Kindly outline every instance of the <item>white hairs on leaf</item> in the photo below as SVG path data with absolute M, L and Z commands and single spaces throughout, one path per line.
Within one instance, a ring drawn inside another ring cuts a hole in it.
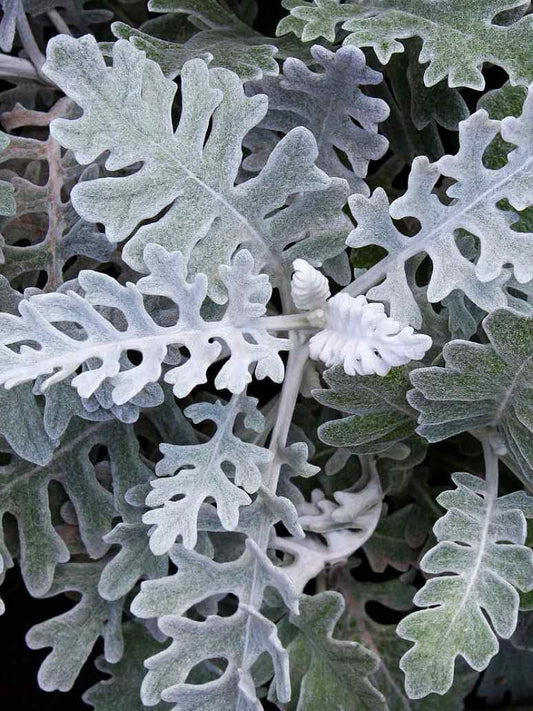
M 312 310 L 324 305 L 326 301 L 331 295 L 329 285 L 325 276 L 303 259 L 296 259 L 293 263 L 294 273 L 291 285 L 291 291 L 293 300 L 296 307 L 301 310 Z
M 379 303 L 368 303 L 366 298 L 361 295 L 354 298 L 342 292 L 327 301 L 327 326 L 310 339 L 310 357 L 316 360 L 320 358 L 328 367 L 341 364 L 348 375 L 365 375 L 376 374 L 386 376 L 392 367 L 403 365 L 412 360 L 420 360 L 433 343 L 429 336 L 422 334 L 415 334 L 411 326 L 401 327 L 400 323 L 386 315 L 383 304 Z
M 325 327 L 312 337 L 309 342 L 311 359 L 324 361 L 325 366 L 342 365 L 347 375 L 387 375 L 391 367 L 403 365 L 412 360 L 421 360 L 433 342 L 429 336 L 415 333 L 411 326 L 402 327 L 399 322 L 387 316 L 383 304 L 378 302 L 369 303 L 364 295 L 355 298 L 342 292 L 331 298 L 327 280 L 322 274 L 303 259 L 298 259 L 293 262 L 292 296 L 296 307 L 303 310 L 320 309 L 320 318 L 326 318 Z

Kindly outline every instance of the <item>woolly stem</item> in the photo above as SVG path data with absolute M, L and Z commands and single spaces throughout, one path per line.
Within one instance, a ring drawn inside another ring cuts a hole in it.
M 0 77 L 10 77 L 14 78 L 18 77 L 41 82 L 42 78 L 35 68 L 32 62 L 27 59 L 19 57 L 15 57 L 0 53 Z
M 305 367 L 309 353 L 308 343 L 302 341 L 301 337 L 296 336 L 294 345 L 289 354 L 285 377 L 280 398 L 277 417 L 272 433 L 269 449 L 273 454 L 272 460 L 265 474 L 263 484 L 271 493 L 275 493 L 277 486 L 281 464 L 279 453 L 285 446 Z
M 499 459 L 494 446 L 494 440 L 493 435 L 489 432 L 485 432 L 480 438 L 483 449 L 486 477 L 487 489 L 487 495 L 486 497 L 488 501 L 496 501 L 498 494 L 499 468 Z
M 263 480 L 264 486 L 271 494 L 275 494 L 278 483 L 280 470 L 283 462 L 280 454 L 285 446 L 297 399 L 304 370 L 308 357 L 308 346 L 302 335 L 292 334 L 293 346 L 289 354 L 286 373 L 278 406 L 276 420 L 272 433 L 269 449 L 273 455 Z M 261 568 L 259 561 L 255 560 L 251 573 L 252 577 L 252 582 L 248 599 L 240 601 L 253 609 L 259 609 L 262 601 Z M 257 538 L 257 544 L 262 550 L 266 550 L 269 542 L 271 527 L 271 523 L 263 519 Z M 246 636 L 243 647 L 243 667 L 246 667 L 246 660 L 249 654 L 249 648 L 253 643 L 252 621 L 249 616 L 246 628 Z M 241 708 L 238 701 L 237 707 Z
M 41 69 L 45 62 L 45 58 L 38 46 L 26 16 L 25 13 L 20 13 L 17 17 L 16 24 L 19 37 L 24 48 L 35 68 L 40 78 L 41 76 Z
M 67 24 L 60 14 L 56 9 L 53 9 L 49 11 L 48 10 L 47 14 L 49 18 L 56 28 L 60 33 L 72 36 L 72 34 Z
M 321 328 L 325 325 L 325 313 L 323 309 L 317 309 L 306 313 L 288 314 L 284 314 L 277 316 L 268 316 L 257 319 L 260 325 L 267 330 L 278 331 L 282 331 L 305 330 Z

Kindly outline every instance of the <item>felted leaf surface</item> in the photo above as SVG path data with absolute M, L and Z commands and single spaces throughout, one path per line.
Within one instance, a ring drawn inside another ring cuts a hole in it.
M 378 474 L 374 464 L 367 459 L 363 462 L 361 480 L 347 490 L 334 492 L 333 497 L 334 501 L 328 500 L 320 489 L 313 490 L 309 501 L 303 500 L 296 503 L 299 524 L 305 533 L 305 537 L 297 536 L 271 536 L 270 546 L 275 550 L 289 555 L 292 560 L 283 563 L 283 569 L 299 593 L 303 592 L 307 583 L 328 567 L 341 564 L 347 560 L 373 536 L 379 521 L 382 508 L 383 495 Z
M 506 309 L 498 309 L 484 319 L 483 326 L 489 340 L 489 344 L 481 344 L 453 340 L 444 347 L 445 367 L 422 368 L 411 372 L 411 380 L 416 389 L 408 394 L 409 402 L 420 411 L 418 432 L 431 442 L 440 441 L 455 434 L 488 426 L 497 427 L 525 482 L 531 484 L 533 467 L 531 382 L 533 377 L 533 319 Z
M 151 548 L 157 555 L 167 551 L 174 545 L 177 537 L 181 535 L 185 548 L 195 548 L 197 537 L 197 520 L 200 507 L 206 498 L 214 499 L 221 522 L 226 529 L 233 530 L 238 522 L 239 508 L 252 502 L 248 494 L 256 492 L 262 483 L 261 467 L 270 461 L 272 455 L 267 449 L 243 441 L 233 433 L 237 418 L 242 414 L 247 427 L 261 432 L 263 426 L 263 418 L 257 409 L 257 400 L 242 395 L 234 396 L 226 405 L 220 401 L 213 403 L 196 403 L 185 410 L 185 414 L 196 423 L 209 420 L 216 424 L 217 430 L 214 436 L 206 443 L 189 446 L 162 444 L 160 448 L 164 456 L 156 467 L 157 476 L 167 477 L 151 481 L 153 489 L 145 501 L 153 510 L 146 513 L 143 519 L 145 523 L 156 525 L 151 534 Z
M 331 177 L 335 176 L 346 179 L 352 191 L 367 194 L 368 190 L 363 180 L 367 172 L 369 161 L 381 158 L 387 150 L 387 140 L 378 133 L 378 125 L 387 118 L 389 111 L 384 101 L 366 96 L 361 87 L 379 83 L 383 80 L 380 74 L 367 66 L 363 53 L 355 47 L 341 48 L 334 53 L 317 44 L 310 49 L 313 60 L 320 67 L 320 71 L 309 70 L 301 60 L 291 58 L 284 62 L 282 76 L 250 84 L 254 94 L 265 93 L 268 97 L 268 112 L 258 128 L 285 134 L 297 126 L 306 126 L 317 139 L 318 157 L 315 164 Z M 244 160 L 243 168 L 259 170 L 266 156 L 257 161 L 253 153 Z M 342 162 L 338 155 L 339 150 L 348 158 L 349 168 Z M 254 143 L 254 131 L 248 137 Z M 259 135 L 255 140 L 260 144 Z
M 414 431 L 416 414 L 406 401 L 406 394 L 409 387 L 409 367 L 394 368 L 384 377 L 376 375 L 364 376 L 347 376 L 341 366 L 335 366 L 324 373 L 324 378 L 330 389 L 314 390 L 312 395 L 319 403 L 347 415 L 321 424 L 318 429 L 318 434 L 321 440 L 336 447 L 350 447 L 351 451 L 359 453 L 379 452 L 387 449 L 395 443 L 409 437 Z
M 270 75 L 278 74 L 279 68 L 275 58 L 278 50 L 274 44 L 267 44 L 264 37 L 255 32 L 231 13 L 220 7 L 220 13 L 226 13 L 227 19 L 220 25 L 215 19 L 214 26 L 206 27 L 195 33 L 184 42 L 170 41 L 156 37 L 119 22 L 114 22 L 111 28 L 114 35 L 119 39 L 128 39 L 136 49 L 146 52 L 146 57 L 158 63 L 167 79 L 174 79 L 181 71 L 186 61 L 197 58 L 203 59 L 211 68 L 220 67 L 234 72 L 243 82 L 261 78 L 263 74 Z M 160 11 L 174 9 L 175 3 L 156 3 Z M 198 3 L 198 11 L 203 11 Z M 184 3 L 184 12 L 188 3 Z
M 427 156 L 430 161 L 437 161 L 445 152 L 437 124 L 454 131 L 458 130 L 458 123 L 467 118 L 470 113 L 458 90 L 450 88 L 445 80 L 431 87 L 426 87 L 423 80 L 423 68 L 418 62 L 419 42 L 415 39 L 406 41 L 405 53 L 393 55 L 386 68 L 386 80 L 365 90 L 372 96 L 380 98 L 388 104 L 390 111 L 388 118 L 380 125 L 380 130 L 389 142 L 390 155 L 366 178 L 370 188 L 383 187 L 391 198 L 400 196 L 403 191 L 399 189 L 398 181 L 403 170 L 409 168 L 414 158 L 421 155 Z
M 125 522 L 132 520 L 136 512 L 124 499 L 125 493 L 129 488 L 147 481 L 151 471 L 139 460 L 138 443 L 132 430 L 118 422 L 90 423 L 76 419 L 66 431 L 64 443 L 55 450 L 51 459 L 46 465 L 37 466 L 17 458 L 0 468 L 0 521 L 7 512 L 17 520 L 20 550 L 19 559 L 25 584 L 32 595 L 41 596 L 50 589 L 56 566 L 69 560 L 68 548 L 52 524 L 49 499 L 49 485 L 52 480 L 60 483 L 73 507 L 76 524 L 88 554 L 92 557 L 100 557 L 109 549 L 109 542 L 102 538 L 111 531 L 113 517 L 120 514 Z M 113 484 L 113 492 L 108 491 L 97 479 L 95 468 L 90 458 L 91 452 L 96 445 L 106 447 Z M 144 529 L 145 545 L 148 545 L 147 533 Z
M 174 394 L 184 397 L 196 385 L 206 381 L 206 370 L 219 356 L 223 346 L 214 338 L 222 338 L 232 353 L 216 378 L 217 387 L 240 393 L 251 378 L 249 367 L 255 362 L 257 378 L 268 376 L 279 382 L 283 377 L 284 368 L 278 351 L 288 349 L 288 340 L 269 335 L 259 317 L 264 313 L 271 291 L 266 275 L 253 275 L 253 260 L 248 252 L 242 251 L 235 257 L 230 268 L 221 265 L 220 274 L 226 289 L 228 304 L 220 321 L 206 322 L 199 313 L 207 293 L 207 281 L 204 275 L 196 275 L 192 284 L 186 281 L 184 261 L 180 253 L 170 254 L 156 244 L 146 247 L 145 258 L 151 273 L 134 284 L 121 285 L 109 275 L 88 271 L 80 272 L 78 280 L 85 293 L 84 299 L 74 292 L 36 295 L 19 304 L 20 317 L 0 314 L 0 382 L 9 388 L 44 375 L 50 375 L 40 383 L 40 391 L 72 375 L 82 364 L 86 368 L 71 380 L 81 397 L 88 398 L 104 384 L 111 388 L 113 403 L 121 405 L 140 393 L 146 385 L 159 381 L 164 361 L 176 362 L 167 353 L 168 346 L 186 346 L 190 357 L 166 372 L 165 381 L 174 384 Z M 165 296 L 174 303 L 173 325 L 162 326 L 145 310 L 143 295 Z M 138 365 L 122 360 L 129 349 L 142 353 L 142 360 Z M 110 307 L 122 315 L 117 325 L 99 307 Z M 40 344 L 39 350 L 22 344 L 19 353 L 9 347 L 22 341 Z
M 432 692 L 444 694 L 452 686 L 455 658 L 460 655 L 477 671 L 483 670 L 498 651 L 497 635 L 508 639 L 516 627 L 519 603 L 518 589 L 526 591 L 533 589 L 533 551 L 524 545 L 526 537 L 526 516 L 533 516 L 533 499 L 521 491 L 499 497 L 493 487 L 489 488 L 483 480 L 466 473 L 455 473 L 453 479 L 458 488 L 442 493 L 437 501 L 449 511 L 435 524 L 434 531 L 439 543 L 422 557 L 421 569 L 437 576 L 429 579 L 414 599 L 415 604 L 426 609 L 417 611 L 402 620 L 397 629 L 399 636 L 416 644 L 403 656 L 400 666 L 406 675 L 406 693 L 411 698 L 421 698 Z
M 11 185 L 5 181 L 0 181 L 0 216 L 9 216 L 14 214 L 16 210 L 16 205 L 13 193 L 13 189 Z M 3 153 L 8 147 L 10 143 L 10 138 L 4 133 L 0 132 L 0 153 Z
M 72 201 L 79 214 L 86 219 L 104 223 L 110 241 L 124 240 L 145 220 L 165 211 L 163 216 L 140 227 L 124 249 L 123 258 L 133 268 L 144 271 L 143 245 L 156 243 L 183 254 L 191 272 L 209 273 L 210 295 L 221 304 L 225 299 L 217 272 L 220 264 L 228 264 L 238 245 L 246 244 L 256 258 L 256 269 L 266 266 L 272 271 L 280 272 L 284 247 L 305 237 L 309 228 L 327 224 L 328 216 L 338 210 L 346 198 L 346 183 L 331 180 L 313 164 L 317 156 L 316 141 L 306 128 L 297 128 L 282 140 L 259 176 L 235 186 L 241 160 L 243 136 L 262 119 L 268 106 L 265 96 L 246 97 L 239 77 L 225 69 L 209 70 L 202 60 L 191 60 L 181 72 L 182 115 L 175 133 L 170 116 L 176 85 L 164 77 L 159 67 L 123 39 L 115 43 L 113 69 L 107 69 L 94 38 L 87 36 L 78 40 L 63 36 L 50 41 L 45 72 L 85 110 L 82 118 L 72 121 L 56 120 L 51 127 L 53 136 L 64 146 L 73 150 L 79 162 L 88 163 L 109 150 L 106 167 L 112 171 L 142 162 L 142 167 L 127 176 L 105 178 L 78 185 L 72 190 Z M 321 205 L 313 205 L 315 193 L 332 186 Z M 286 209 L 279 211 L 291 196 L 297 196 Z M 344 247 L 335 245 L 338 254 Z M 83 69 L 91 65 L 90 74 Z
M 419 58 L 421 64 L 429 63 L 424 76 L 427 85 L 432 86 L 447 76 L 450 87 L 461 86 L 482 90 L 485 84 L 481 69 L 482 64 L 487 61 L 502 67 L 508 74 L 513 84 L 531 82 L 533 78 L 533 63 L 529 49 L 533 36 L 532 17 L 524 17 L 508 24 L 499 23 L 495 18 L 506 10 L 525 5 L 524 0 L 450 0 L 436 3 L 431 0 L 385 0 L 378 2 L 363 2 L 359 0 L 343 3 L 338 0 L 315 0 L 311 2 L 289 0 L 283 4 L 292 14 L 280 22 L 277 33 L 296 32 L 304 42 L 322 36 L 333 42 L 340 22 L 347 35 L 343 43 L 364 47 L 372 47 L 381 63 L 386 64 L 394 53 L 404 51 L 403 45 L 398 40 L 416 36 L 421 38 L 423 43 Z
M 107 602 L 98 594 L 97 587 L 102 565 L 99 561 L 94 563 L 71 563 L 58 567 L 53 585 L 46 595 L 48 597 L 69 591 L 81 592 L 81 598 L 77 604 L 65 613 L 38 624 L 31 628 L 26 637 L 26 642 L 30 649 L 40 649 L 44 647 L 52 647 L 52 651 L 43 661 L 38 674 L 39 687 L 47 691 L 61 690 L 66 691 L 72 687 L 83 665 L 88 658 L 94 645 L 101 635 L 104 640 L 104 649 L 106 660 L 110 662 L 119 661 L 123 650 L 122 627 L 122 607 L 123 601 Z
M 154 639 L 141 624 L 129 623 L 123 627 L 124 641 L 124 653 L 121 660 L 115 664 L 109 664 L 104 657 L 99 657 L 96 662 L 97 669 L 111 675 L 111 678 L 100 682 L 90 688 L 83 696 L 83 700 L 97 711 L 145 711 L 145 707 L 140 698 L 140 688 L 145 671 L 143 664 L 144 660 L 153 655 L 161 649 L 162 644 Z M 155 707 L 156 711 L 160 711 L 168 706 L 162 702 Z
M 396 636 L 396 626 L 374 621 L 365 608 L 368 602 L 377 602 L 390 610 L 405 611 L 412 607 L 412 598 L 416 589 L 401 578 L 378 583 L 362 583 L 354 580 L 350 575 L 345 573 L 341 578 L 339 589 L 345 598 L 347 610 L 346 629 L 342 636 L 348 636 L 368 648 L 378 656 L 380 661 L 379 667 L 371 678 L 372 681 L 386 698 L 389 711 L 459 711 L 464 708 L 463 699 L 471 690 L 478 676 L 464 663 L 460 665 L 452 688 L 442 696 L 433 694 L 423 699 L 409 699 L 405 694 L 403 687 L 403 673 L 399 667 L 400 658 L 406 651 L 408 643 Z
M 376 572 L 383 573 L 388 565 L 397 570 L 405 571 L 416 562 L 417 552 L 410 544 L 407 533 L 409 525 L 415 512 L 413 504 L 409 504 L 389 514 L 384 506 L 382 515 L 373 535 L 365 544 L 363 548 L 372 569 Z
M 349 202 L 358 224 L 347 242 L 356 247 L 372 244 L 384 247 L 389 253 L 387 257 L 357 280 L 357 293 L 365 292 L 371 286 L 368 297 L 390 303 L 392 317 L 419 327 L 421 321 L 419 309 L 411 292 L 404 265 L 408 259 L 421 252 L 429 255 L 433 267 L 428 286 L 427 297 L 430 302 L 440 301 L 456 290 L 462 291 L 475 304 L 487 312 L 508 304 L 503 285 L 509 277 L 502 268 L 509 264 L 514 265 L 514 276 L 519 283 L 528 282 L 533 276 L 533 241 L 524 234 L 513 229 L 516 215 L 502 208 L 501 201 L 506 200 L 518 212 L 533 203 L 533 193 L 530 189 L 533 164 L 533 91 L 529 91 L 520 118 L 508 117 L 501 122 L 490 120 L 485 111 L 480 110 L 459 125 L 460 149 L 456 156 L 445 156 L 431 164 L 424 156 L 414 160 L 407 192 L 389 205 L 384 191 L 378 187 L 369 199 L 355 194 Z M 498 170 L 485 168 L 482 155 L 497 133 L 517 147 L 509 153 L 507 163 Z M 479 239 L 479 253 L 474 263 L 462 253 L 455 238 L 457 230 L 465 230 Z M 420 230 L 412 237 L 405 236 L 394 225 L 392 219 L 414 217 L 420 221 Z M 445 192 L 451 203 L 445 204 L 432 192 L 441 175 L 453 178 L 454 182 Z M 378 286 L 373 286 L 379 279 L 384 279 Z
M 180 709 L 193 711 L 199 704 L 208 711 L 214 711 L 223 705 L 232 708 L 260 709 L 251 675 L 251 668 L 262 652 L 268 652 L 274 666 L 277 691 L 280 698 L 288 701 L 290 694 L 287 655 L 277 636 L 275 625 L 259 612 L 265 586 L 276 587 L 289 609 L 297 610 L 297 594 L 282 571 L 274 566 L 252 539 L 248 539 L 244 552 L 237 560 L 221 563 L 213 561 L 178 544 L 172 549 L 171 558 L 177 565 L 179 572 L 166 578 L 142 583 L 141 589 L 132 606 L 132 611 L 139 617 L 159 617 L 159 628 L 173 639 L 172 645 L 145 663 L 149 671 L 143 683 L 141 694 L 144 704 L 151 705 L 161 699 L 176 702 Z M 191 606 L 220 593 L 232 593 L 239 598 L 239 609 L 232 617 L 209 616 L 205 622 L 192 621 L 184 616 Z M 217 679 L 208 684 L 193 685 L 185 683 L 191 669 L 205 659 L 224 658 L 228 663 L 224 673 Z M 255 526 L 260 522 L 260 511 L 256 511 Z
M 378 660 L 374 653 L 356 642 L 341 641 L 334 638 L 335 627 L 344 609 L 344 601 L 338 592 L 326 591 L 312 597 L 305 595 L 300 596 L 300 615 L 290 614 L 290 622 L 298 631 L 297 635 L 288 645 L 292 684 L 294 691 L 291 701 L 286 707 L 288 711 L 319 711 L 323 709 L 342 709 L 346 711 L 383 711 L 388 708 L 385 699 L 368 678 L 377 670 Z
M 181 28 L 184 20 L 188 31 L 184 48 L 195 47 L 206 47 L 209 54 L 213 56 L 212 62 L 224 61 L 220 65 L 231 69 L 240 75 L 243 68 L 248 76 L 253 70 L 257 79 L 260 71 L 270 74 L 277 74 L 278 70 L 274 57 L 308 57 L 307 48 L 294 37 L 271 38 L 253 29 L 252 25 L 258 14 L 257 5 L 248 0 L 238 3 L 221 0 L 148 0 L 150 12 L 167 14 L 144 23 L 142 28 L 168 40 L 175 41 L 175 28 L 178 21 Z M 161 33 L 162 24 L 167 24 L 171 32 Z

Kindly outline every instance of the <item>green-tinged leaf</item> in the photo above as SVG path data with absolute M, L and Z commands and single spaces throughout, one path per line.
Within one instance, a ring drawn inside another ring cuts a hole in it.
M 378 2 L 355 0 L 343 3 L 339 0 L 315 0 L 309 3 L 298 0 L 286 0 L 284 5 L 292 14 L 278 25 L 278 35 L 293 32 L 306 41 L 322 36 L 334 42 L 338 25 L 347 33 L 343 43 L 373 48 L 380 62 L 386 64 L 394 53 L 405 51 L 399 40 L 417 36 L 423 40 L 419 61 L 423 64 L 429 63 L 424 75 L 425 83 L 430 87 L 447 76 L 450 87 L 466 86 L 480 91 L 486 84 L 480 69 L 484 62 L 489 61 L 503 68 L 509 75 L 513 84 L 527 84 L 533 80 L 533 61 L 529 50 L 533 37 L 533 18 L 527 16 L 504 25 L 493 20 L 506 10 L 524 5 L 524 0 L 448 0 L 436 3 L 431 0 L 383 0 Z
M 52 524 L 48 488 L 52 479 L 60 483 L 73 507 L 75 520 L 88 554 L 93 557 L 101 557 L 110 547 L 103 537 L 111 531 L 113 518 L 119 513 L 127 522 L 135 511 L 124 499 L 125 493 L 130 487 L 146 482 L 151 472 L 139 459 L 138 444 L 132 429 L 118 422 L 88 423 L 77 419 L 67 430 L 63 445 L 57 448 L 48 464 L 38 467 L 18 458 L 0 468 L 0 518 L 9 513 L 17 520 L 20 550 L 20 563 L 25 583 L 32 595 L 41 596 L 50 589 L 57 564 L 66 562 L 70 556 L 66 545 Z M 114 491 L 109 491 L 99 482 L 90 455 L 95 446 L 106 447 Z
M 160 651 L 163 647 L 162 643 L 155 640 L 141 624 L 129 623 L 124 626 L 124 652 L 121 660 L 115 664 L 108 663 L 104 657 L 99 657 L 95 663 L 99 671 L 112 675 L 110 679 L 99 682 L 84 694 L 83 700 L 97 711 L 145 711 L 148 707 L 144 706 L 140 698 L 140 687 L 145 673 L 144 660 Z M 161 711 L 169 706 L 162 702 L 153 708 L 157 711 Z
M 262 37 L 248 28 L 236 27 L 222 28 L 200 31 L 182 43 L 161 39 L 131 27 L 121 22 L 115 22 L 112 26 L 113 34 L 119 39 L 128 39 L 136 49 L 144 51 L 148 59 L 155 61 L 161 68 L 165 77 L 172 79 L 179 75 L 187 61 L 196 58 L 203 59 L 212 68 L 225 68 L 237 74 L 242 81 L 258 80 L 264 75 L 277 75 L 280 70 L 276 61 L 277 48 L 272 44 L 267 44 Z
M 100 636 L 104 638 L 104 650 L 106 661 L 114 663 L 121 658 L 123 649 L 122 628 L 122 612 L 123 600 L 107 603 L 98 593 L 98 582 L 102 568 L 102 562 L 94 563 L 71 563 L 58 567 L 53 585 L 47 593 L 46 598 L 62 593 L 75 591 L 81 594 L 81 599 L 67 612 L 32 627 L 26 636 L 26 642 L 31 649 L 39 649 L 52 646 L 52 650 L 41 665 L 38 676 L 39 686 L 46 691 L 60 690 L 65 691 L 71 689 L 83 665 L 90 655 L 93 647 Z
M 379 603 L 389 609 L 402 612 L 412 608 L 412 599 L 416 589 L 401 578 L 378 583 L 362 583 L 354 580 L 346 571 L 336 585 L 345 597 L 347 608 L 347 613 L 343 635 L 351 638 L 373 651 L 380 658 L 380 666 L 371 679 L 387 700 L 388 711 L 462 711 L 464 698 L 471 690 L 477 678 L 477 674 L 468 668 L 465 663 L 459 665 L 453 687 L 443 696 L 432 695 L 420 700 L 408 699 L 404 691 L 404 676 L 399 666 L 400 659 L 407 649 L 409 644 L 396 635 L 396 625 L 377 622 L 368 614 L 366 607 L 368 602 Z
M 385 192 L 379 187 L 370 198 L 355 194 L 349 199 L 352 212 L 358 223 L 348 240 L 350 246 L 360 247 L 373 243 L 383 247 L 389 252 L 388 257 L 358 278 L 348 290 L 351 294 L 366 293 L 372 299 L 389 302 L 392 317 L 419 328 L 421 321 L 420 310 L 412 293 L 406 270 L 406 262 L 419 252 L 428 255 L 432 263 L 426 298 L 433 303 L 443 300 L 455 290 L 461 291 L 476 305 L 487 312 L 508 305 L 508 298 L 504 286 L 510 275 L 504 268 L 511 264 L 516 281 L 523 285 L 533 278 L 533 240 L 513 227 L 517 217 L 513 210 L 520 211 L 533 204 L 532 180 L 533 168 L 533 91 L 529 91 L 520 118 L 508 117 L 500 121 L 492 121 L 483 110 L 478 111 L 459 126 L 460 149 L 455 156 L 447 155 L 432 164 L 424 156 L 414 159 L 406 194 L 389 204 Z M 484 166 L 483 157 L 487 148 L 498 134 L 517 147 L 509 153 L 506 164 L 496 171 Z M 475 262 L 460 245 L 455 236 L 462 230 L 476 236 L 479 245 Z M 421 228 L 410 238 L 398 230 L 393 221 L 402 218 L 417 218 Z M 434 190 L 442 175 L 454 180 L 438 199 Z
M 474 669 L 481 672 L 499 650 L 497 635 L 506 639 L 512 635 L 516 626 L 519 604 L 518 589 L 527 591 L 533 589 L 533 551 L 524 545 L 526 534 L 526 516 L 533 517 L 533 499 L 523 492 L 517 492 L 497 498 L 497 471 L 489 471 L 489 484 L 467 473 L 455 473 L 453 479 L 458 488 L 442 493 L 437 501 L 449 511 L 434 526 L 438 544 L 425 554 L 421 562 L 421 570 L 434 575 L 414 597 L 415 604 L 426 609 L 414 612 L 400 622 L 397 632 L 401 637 L 416 644 L 402 657 L 400 665 L 406 676 L 406 691 L 409 698 L 418 699 L 432 692 L 443 694 L 452 687 L 455 661 L 459 655 Z M 497 466 L 497 462 L 488 461 L 489 470 Z
M 452 341 L 446 345 L 443 352 L 445 367 L 422 368 L 411 372 L 411 380 L 416 389 L 408 394 L 409 402 L 420 412 L 418 432 L 431 442 L 443 440 L 455 434 L 488 426 L 497 427 L 503 438 L 510 454 L 518 466 L 518 473 L 529 486 L 533 481 L 533 428 L 531 384 L 533 377 L 533 319 L 503 308 L 492 313 L 482 322 L 490 344 L 480 344 L 463 341 Z
M 318 432 L 320 439 L 326 443 L 338 447 L 350 447 L 351 451 L 359 453 L 379 452 L 387 449 L 395 443 L 412 435 L 416 426 L 416 413 L 407 402 L 406 395 L 409 385 L 409 367 L 394 367 L 385 378 L 377 375 L 363 376 L 347 376 L 341 366 L 336 366 L 324 373 L 324 378 L 330 389 L 313 391 L 313 397 L 320 403 L 347 415 L 320 425 Z
M 344 609 L 343 597 L 334 591 L 327 591 L 312 597 L 305 595 L 300 596 L 299 615 L 290 614 L 290 624 L 297 629 L 297 634 L 288 645 L 293 695 L 290 703 L 286 707 L 287 711 L 322 711 L 326 709 L 342 709 L 346 711 L 385 711 L 387 707 L 385 699 L 372 683 L 370 678 L 380 664 L 375 654 L 356 642 L 342 641 L 334 638 L 335 628 Z
M 61 36 L 50 41 L 45 72 L 85 110 L 82 118 L 73 121 L 55 120 L 50 131 L 61 144 L 73 150 L 79 162 L 88 163 L 109 150 L 106 166 L 110 171 L 142 163 L 141 169 L 124 177 L 110 177 L 79 184 L 72 190 L 72 201 L 79 214 L 89 220 L 105 223 L 107 237 L 113 242 L 124 239 L 143 223 L 125 247 L 122 256 L 131 267 L 144 271 L 143 246 L 158 244 L 182 253 L 191 273 L 203 272 L 209 275 L 210 296 L 222 304 L 227 299 L 219 278 L 219 265 L 227 265 L 238 246 L 244 243 L 256 258 L 256 269 L 264 267 L 281 277 L 284 247 L 327 230 L 347 198 L 347 184 L 339 179 L 331 180 L 313 164 L 317 156 L 316 139 L 302 126 L 290 132 L 278 145 L 260 175 L 239 185 L 235 184 L 241 161 L 243 136 L 264 117 L 268 103 L 265 96 L 246 97 L 239 77 L 225 69 L 209 70 L 202 60 L 190 60 L 181 73 L 182 115 L 174 133 L 170 112 L 177 85 L 164 78 L 160 68 L 124 39 L 115 43 L 113 69 L 107 69 L 93 36 L 77 39 Z M 92 72 L 83 71 L 88 62 Z M 337 254 L 343 250 L 343 245 L 337 245 Z
M 363 547 L 364 551 L 373 570 L 380 573 L 390 566 L 396 570 L 405 571 L 417 561 L 417 550 L 410 545 L 408 530 L 415 511 L 414 505 L 409 504 L 402 508 L 389 514 L 384 506 L 382 516 L 373 535 Z

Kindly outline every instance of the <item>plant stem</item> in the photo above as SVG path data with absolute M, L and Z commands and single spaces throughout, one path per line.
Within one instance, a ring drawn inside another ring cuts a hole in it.
M 260 325 L 267 330 L 277 331 L 312 330 L 316 330 L 324 327 L 326 322 L 326 313 L 325 309 L 315 309 L 315 310 L 303 313 L 285 314 L 274 316 L 261 317 L 258 321 Z
M 14 78 L 18 77 L 33 80 L 38 82 L 42 82 L 42 78 L 35 68 L 32 62 L 27 59 L 19 57 L 15 57 L 0 53 L 0 77 L 10 77 Z
M 45 57 L 38 46 L 25 13 L 20 13 L 17 17 L 16 24 L 19 37 L 26 52 L 30 60 L 33 64 L 40 77 L 41 75 L 41 69 L 45 61 Z
M 273 429 L 269 449 L 274 456 L 265 474 L 264 485 L 271 493 L 275 493 L 279 477 L 279 471 L 282 463 L 278 453 L 285 447 L 290 426 L 299 391 L 304 369 L 308 358 L 309 351 L 307 343 L 301 336 L 296 335 L 295 340 L 301 342 L 296 342 L 289 353 L 285 379 L 283 384 L 276 421 Z
M 56 28 L 60 33 L 72 36 L 72 34 L 67 24 L 60 14 L 56 9 L 53 9 L 49 11 L 48 10 L 47 14 L 49 18 Z
M 289 354 L 285 377 L 278 407 L 276 420 L 272 433 L 269 449 L 273 456 L 263 479 L 264 487 L 274 496 L 278 485 L 279 475 L 283 460 L 280 455 L 285 446 L 304 370 L 308 357 L 308 345 L 305 337 L 300 334 L 292 334 L 293 346 Z M 251 573 L 252 578 L 249 595 L 241 602 L 254 609 L 259 610 L 261 606 L 263 591 L 263 586 L 261 580 L 261 563 L 255 559 Z M 271 525 L 270 521 L 263 520 L 259 528 L 256 543 L 263 552 L 267 549 L 270 537 Z M 242 666 L 246 669 L 246 661 L 249 654 L 249 648 L 253 643 L 253 622 L 249 616 L 246 627 L 246 636 L 243 647 Z M 239 699 L 236 707 L 241 708 Z
M 494 448 L 492 439 L 490 432 L 486 432 L 479 438 L 482 444 L 484 457 L 486 475 L 487 491 L 487 500 L 492 501 L 496 501 L 498 494 L 499 468 L 499 459 Z

